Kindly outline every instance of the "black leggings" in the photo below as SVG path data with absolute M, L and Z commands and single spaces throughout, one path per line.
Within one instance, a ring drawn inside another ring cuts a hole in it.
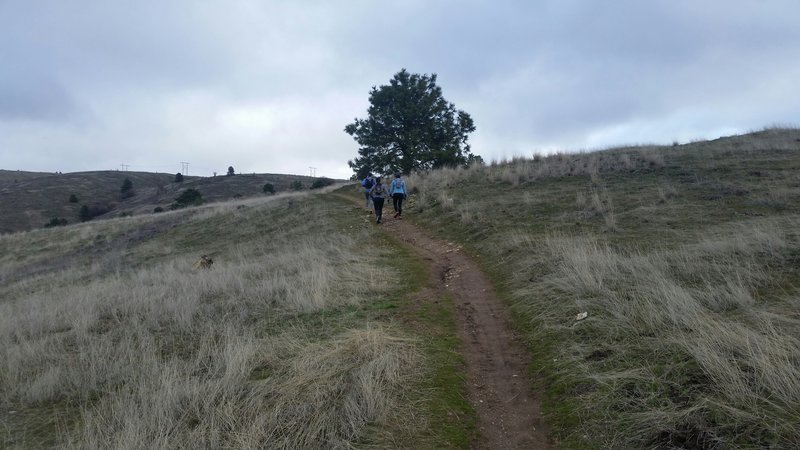
M 402 203 L 406 195 L 398 193 L 392 195 L 394 209 L 396 213 L 401 214 L 402 214 Z
M 377 219 L 381 219 L 382 217 L 382 213 L 384 201 L 384 197 L 372 197 L 375 213 Z

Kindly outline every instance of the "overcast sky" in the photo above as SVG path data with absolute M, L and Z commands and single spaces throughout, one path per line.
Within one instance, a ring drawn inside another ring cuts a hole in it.
M 42 171 L 72 171 L 121 169 L 177 173 L 186 160 L 191 176 L 225 172 L 230 164 L 238 171 L 308 174 L 313 166 L 318 176 L 350 177 L 346 161 L 356 156 L 357 144 L 342 129 L 356 117 L 365 117 L 370 87 L 385 84 L 402 68 L 418 73 L 436 73 L 445 98 L 472 116 L 478 130 L 469 137 L 474 152 L 489 160 L 537 152 L 589 150 L 627 144 L 684 142 L 752 131 L 773 125 L 800 125 L 800 3 L 796 0 L 572 0 L 530 1 L 434 0 L 371 1 L 297 0 L 125 0 L 0 0 L 0 169 Z

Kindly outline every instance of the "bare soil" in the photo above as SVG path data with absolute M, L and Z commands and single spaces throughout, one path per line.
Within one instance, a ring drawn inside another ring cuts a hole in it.
M 548 449 L 552 447 L 548 438 L 549 430 L 542 419 L 540 409 L 541 393 L 534 390 L 528 372 L 529 359 L 525 348 L 512 327 L 509 313 L 486 275 L 470 257 L 456 244 L 435 238 L 424 230 L 408 221 L 393 218 L 390 205 L 384 209 L 383 223 L 379 226 L 426 261 L 433 288 L 422 291 L 431 297 L 422 301 L 434 301 L 444 293 L 449 293 L 455 303 L 458 334 L 461 344 L 460 351 L 465 361 L 467 377 L 467 395 L 478 416 L 478 434 L 471 446 L 476 449 Z

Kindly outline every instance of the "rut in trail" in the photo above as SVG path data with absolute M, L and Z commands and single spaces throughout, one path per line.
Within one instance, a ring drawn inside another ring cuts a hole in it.
M 478 416 L 478 435 L 471 447 L 482 449 L 549 449 L 548 430 L 541 419 L 539 394 L 532 390 L 527 370 L 529 359 L 524 347 L 512 329 L 509 315 L 486 275 L 478 266 L 459 246 L 433 237 L 408 221 L 393 219 L 386 208 L 383 224 L 378 225 L 425 260 L 436 291 L 450 293 L 457 309 L 456 319 L 462 354 L 466 364 L 468 397 Z

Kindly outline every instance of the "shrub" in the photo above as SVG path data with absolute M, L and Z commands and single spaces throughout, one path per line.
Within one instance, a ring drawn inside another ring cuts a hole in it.
M 174 182 L 179 183 L 183 182 L 184 178 L 182 174 L 180 173 L 176 173 L 175 175 Z
M 80 207 L 79 213 L 79 217 L 82 222 L 91 220 L 96 217 L 106 213 L 112 209 L 106 205 L 102 205 L 98 204 L 90 206 L 85 204 Z
M 160 206 L 159 206 L 155 208 L 154 207 L 153 213 L 157 213 L 164 212 L 164 208 Z
M 274 194 L 275 192 L 273 184 L 269 183 L 265 183 L 262 189 L 263 192 L 269 194 Z
M 203 203 L 202 194 L 198 190 L 190 188 L 181 193 L 170 206 L 170 209 L 174 210 L 191 206 L 199 205 Z
M 79 200 L 75 194 L 71 194 L 69 198 L 69 202 L 72 203 L 78 203 Z
M 229 166 L 228 169 L 226 176 L 231 176 L 235 175 L 235 172 L 233 166 Z
M 123 183 L 120 189 L 121 195 L 122 193 L 122 198 L 128 198 L 134 195 L 132 181 L 128 178 L 126 178 Z
M 320 178 L 315 179 L 310 188 L 313 189 L 317 189 L 334 184 L 334 180 L 324 177 Z
M 64 218 L 53 217 L 48 223 L 43 226 L 47 228 L 67 225 L 68 221 Z
M 291 182 L 290 187 L 293 190 L 298 191 L 296 190 L 301 190 L 304 188 L 303 184 L 300 180 L 296 180 Z

